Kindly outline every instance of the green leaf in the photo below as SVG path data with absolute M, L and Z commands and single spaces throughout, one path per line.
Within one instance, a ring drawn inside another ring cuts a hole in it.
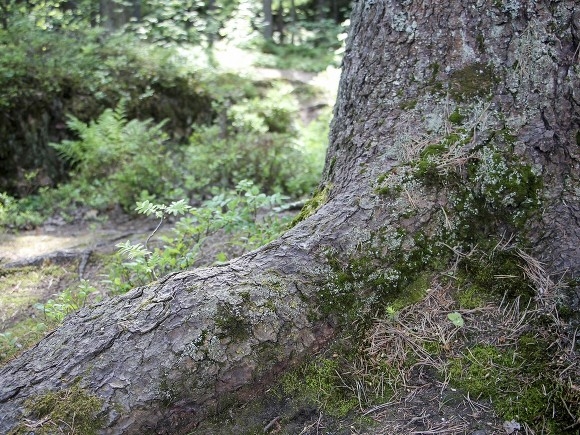
M 459 327 L 463 327 L 464 325 L 464 320 L 461 314 L 457 312 L 452 312 L 454 313 L 449 313 L 447 317 L 455 326 Z
M 167 214 L 172 214 L 175 216 L 184 214 L 192 208 L 187 204 L 185 199 L 180 199 L 182 200 L 172 202 L 166 209 Z

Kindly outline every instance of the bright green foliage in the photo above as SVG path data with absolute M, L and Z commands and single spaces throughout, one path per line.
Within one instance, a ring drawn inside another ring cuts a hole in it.
M 269 193 L 276 191 L 297 196 L 309 193 L 315 186 L 321 173 L 327 134 L 328 116 L 308 127 L 301 128 L 293 121 L 297 118 L 298 104 L 289 86 L 276 85 L 262 96 L 240 99 L 234 103 L 226 100 L 221 103 L 217 109 L 221 114 L 212 126 L 198 126 L 190 139 L 190 146 L 184 149 L 181 164 L 185 168 L 179 172 L 188 174 L 185 187 L 187 191 L 207 191 L 208 186 L 231 188 L 243 179 L 250 179 L 263 190 Z
M 182 200 L 168 205 L 156 204 L 146 201 L 139 203 L 136 210 L 140 213 L 160 219 L 160 225 L 169 215 L 180 216 L 170 235 L 161 236 L 163 247 L 149 248 L 148 244 L 126 242 L 118 244 L 120 257 L 129 260 L 124 262 L 121 260 L 111 265 L 110 278 L 111 290 L 115 293 L 124 292 L 136 286 L 146 284 L 169 272 L 186 269 L 194 265 L 199 258 L 203 244 L 209 236 L 222 232 L 230 235 L 232 244 L 242 244 L 245 250 L 250 250 L 268 242 L 276 237 L 286 227 L 286 220 L 278 218 L 276 206 L 281 206 L 283 197 L 279 194 L 267 196 L 249 181 L 244 180 L 237 184 L 235 192 L 216 195 L 198 208 L 191 207 Z M 219 254 L 219 260 L 225 260 L 224 253 Z
M 237 5 L 238 1 L 222 1 L 210 8 L 204 0 L 149 0 L 142 5 L 142 17 L 140 21 L 135 20 L 129 23 L 126 30 L 134 33 L 143 39 L 160 44 L 168 44 L 174 42 L 204 43 L 211 46 L 211 42 L 219 38 L 219 32 L 230 17 Z
M 0 192 L 0 227 L 7 226 L 21 228 L 33 227 L 41 223 L 43 220 L 42 216 L 36 211 L 28 209 L 24 202 L 16 200 L 16 199 L 6 193 Z
M 20 18 L 7 30 L 0 30 L 0 99 L 0 107 L 9 107 L 13 101 L 20 101 L 26 98 L 37 99 L 39 90 L 43 93 L 51 93 L 63 90 L 63 86 L 74 87 L 81 85 L 81 81 L 86 80 L 90 83 L 97 79 L 91 68 L 100 69 L 93 52 L 96 47 L 97 31 L 87 32 L 84 38 L 85 47 L 81 48 L 73 34 L 59 34 L 43 31 L 37 27 L 27 18 Z
M 50 299 L 43 304 L 36 304 L 35 307 L 43 312 L 49 323 L 58 324 L 62 322 L 66 316 L 68 314 L 78 310 L 84 306 L 90 294 L 96 292 L 96 288 L 87 281 L 83 279 L 80 284 L 75 288 L 71 288 L 67 289 L 63 292 L 58 294 L 54 299 Z
M 75 1 L 74 4 L 66 0 L 52 0 L 32 1 L 4 0 L 2 5 L 0 5 L 0 11 L 4 16 L 3 27 L 10 29 L 19 23 L 17 21 L 23 17 L 28 17 L 33 24 L 40 29 L 47 30 L 57 30 L 61 29 L 72 30 L 77 30 L 83 27 L 88 27 L 90 19 L 98 12 L 98 3 L 91 0 L 83 0 Z
M 309 21 L 307 16 L 288 27 L 291 34 L 290 41 L 280 38 L 275 41 L 259 39 L 255 40 L 255 44 L 262 53 L 258 59 L 258 64 L 267 67 L 305 71 L 318 72 L 323 71 L 330 65 L 339 66 L 344 47 L 343 43 L 346 38 L 346 22 L 339 23 L 332 19 L 318 19 L 314 22 Z
M 96 121 L 86 124 L 71 116 L 68 123 L 69 128 L 76 132 L 80 139 L 76 141 L 66 140 L 59 144 L 51 144 L 73 167 L 74 178 L 71 184 L 77 188 L 85 199 L 85 203 L 97 208 L 111 207 L 115 201 L 127 209 L 141 196 L 162 195 L 165 187 L 163 182 L 171 172 L 164 144 L 166 137 L 162 131 L 163 123 L 152 126 L 151 121 L 127 120 L 123 102 L 114 110 L 106 109 Z
M 298 104 L 287 87 L 273 87 L 263 99 L 255 97 L 243 99 L 226 111 L 227 121 L 224 128 L 219 118 L 213 126 L 197 126 L 198 130 L 192 137 L 190 146 L 179 148 L 166 146 L 166 135 L 162 130 L 164 123 L 153 125 L 151 121 L 127 120 L 123 102 L 114 110 L 108 108 L 94 121 L 87 124 L 72 115 L 67 124 L 78 136 L 79 140 L 68 140 L 52 145 L 72 166 L 71 181 L 54 189 L 41 188 L 38 194 L 18 200 L 6 194 L 0 195 L 0 225 L 22 228 L 38 225 L 46 215 L 58 212 L 65 217 L 77 204 L 100 210 L 110 209 L 119 203 L 128 212 L 137 200 L 170 200 L 177 197 L 213 195 L 216 190 L 233 188 L 244 179 L 252 179 L 259 188 L 270 193 L 277 191 L 297 196 L 310 192 L 316 184 L 322 169 L 330 113 L 326 113 L 306 127 L 294 124 Z

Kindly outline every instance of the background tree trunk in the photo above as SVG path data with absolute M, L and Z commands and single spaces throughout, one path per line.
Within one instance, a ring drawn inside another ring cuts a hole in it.
M 273 21 L 272 0 L 263 0 L 263 12 L 264 16 L 263 23 L 263 36 L 267 41 L 271 41 L 273 38 L 274 25 Z
M 101 25 L 110 31 L 118 30 L 119 29 L 130 21 L 131 17 L 135 17 L 138 18 L 140 13 L 140 0 L 134 1 L 127 5 L 124 4 L 115 0 L 99 0 L 99 11 L 101 19 Z
M 555 272 L 566 269 L 572 278 L 580 272 L 579 171 L 578 40 L 573 33 L 574 1 L 507 3 L 454 1 L 448 4 L 413 1 L 358 1 L 354 9 L 321 190 L 316 197 L 319 209 L 274 242 L 225 265 L 169 275 L 158 282 L 78 312 L 36 346 L 0 369 L 0 429 L 5 432 L 16 426 L 25 408 L 24 401 L 46 391 L 62 390 L 76 383 L 101 399 L 104 433 L 183 433 L 233 399 L 248 399 L 280 372 L 327 343 L 336 331 L 332 319 L 318 311 L 319 292 L 335 279 L 332 260 L 345 263 L 368 249 L 390 250 L 389 237 L 402 233 L 434 235 L 445 224 L 452 228 L 451 197 L 444 184 L 435 189 L 419 185 L 392 198 L 379 190 L 381 178 L 397 176 L 418 153 L 412 150 L 419 142 L 428 144 L 454 131 L 455 113 L 473 120 L 471 141 L 462 150 L 467 154 L 494 145 L 529 163 L 543 181 L 541 213 L 529 218 L 518 237 L 530 241 L 535 253 Z M 499 225 L 490 228 L 500 237 L 514 227 Z M 378 234 L 385 245 L 372 245 Z

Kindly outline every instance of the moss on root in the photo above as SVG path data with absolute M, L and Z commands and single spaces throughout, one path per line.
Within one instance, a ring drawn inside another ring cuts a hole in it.
M 320 293 L 320 311 L 336 317 L 354 338 L 364 336 L 375 316 L 397 322 L 397 313 L 425 297 L 433 280 L 445 285 L 454 299 L 452 308 L 462 312 L 484 312 L 494 308 L 500 322 L 503 315 L 499 305 L 518 302 L 523 306 L 535 307 L 537 285 L 525 271 L 528 265 L 520 254 L 526 247 L 526 231 L 542 205 L 543 182 L 524 159 L 513 152 L 516 137 L 507 129 L 490 132 L 485 141 L 474 145 L 471 131 L 462 127 L 464 119 L 457 109 L 448 119 L 455 126 L 446 137 L 425 147 L 414 160 L 377 177 L 374 193 L 394 199 L 403 191 L 412 191 L 417 182 L 438 198 L 443 198 L 442 226 L 413 234 L 397 233 L 396 227 L 391 226 L 375 233 L 372 238 L 348 258 L 331 252 L 327 256 L 333 272 L 329 283 Z M 479 340 L 477 333 L 469 333 L 452 344 L 427 339 L 422 347 L 428 354 L 438 358 L 447 358 L 451 384 L 474 397 L 489 399 L 500 417 L 525 423 L 530 428 L 552 434 L 564 433 L 578 421 L 580 400 L 576 381 L 560 379 L 549 344 L 558 340 L 557 330 L 546 315 L 543 321 L 535 313 L 528 321 L 533 323 L 515 333 L 507 344 L 498 336 L 495 343 L 487 342 L 476 344 Z M 474 65 L 453 76 L 455 97 L 460 100 L 487 95 L 494 82 L 493 70 L 483 65 Z M 474 321 L 476 314 L 468 314 L 465 322 Z M 537 337 L 529 331 L 539 331 Z
M 284 393 L 311 404 L 323 410 L 327 413 L 333 416 L 340 417 L 344 416 L 357 407 L 358 402 L 352 394 L 344 388 L 344 383 L 340 375 L 341 368 L 337 358 L 318 358 L 304 364 L 286 374 L 282 380 L 282 389 Z
M 312 215 L 323 205 L 327 202 L 329 193 L 332 188 L 332 185 L 327 185 L 320 189 L 315 192 L 310 200 L 308 200 L 300 212 L 292 221 L 289 226 L 291 228 L 295 226 Z
M 102 404 L 102 400 L 81 387 L 78 379 L 71 387 L 55 391 L 50 391 L 27 399 L 24 404 L 26 421 L 20 424 L 11 434 L 27 434 L 32 432 L 39 435 L 59 433 L 91 435 L 97 434 L 104 424 L 104 420 L 99 415 Z

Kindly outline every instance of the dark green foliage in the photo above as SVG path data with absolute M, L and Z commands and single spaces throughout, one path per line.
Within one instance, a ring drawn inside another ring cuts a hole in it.
M 120 204 L 126 211 L 132 210 L 134 203 L 142 196 L 148 197 L 153 196 L 162 198 L 167 189 L 163 183 L 171 179 L 172 175 L 170 162 L 164 144 L 166 137 L 162 131 L 163 123 L 153 126 L 150 121 L 126 120 L 124 104 L 120 104 L 115 110 L 106 109 L 97 120 L 87 125 L 74 117 L 69 118 L 68 125 L 79 137 L 78 141 L 67 140 L 57 144 L 51 144 L 63 158 L 71 163 L 74 173 L 73 180 L 68 186 L 77 186 L 86 204 L 99 209 L 110 207 L 115 203 Z
M 115 106 L 120 99 L 125 99 L 128 116 L 135 118 L 171 119 L 166 127 L 177 138 L 187 135 L 192 121 L 212 118 L 207 111 L 210 100 L 196 73 L 181 69 L 182 62 L 173 49 L 162 50 L 140 43 L 128 36 L 104 37 L 102 31 L 95 29 L 55 33 L 38 28 L 28 19 L 22 18 L 5 31 L 0 30 L 0 109 L 11 116 L 0 117 L 0 154 L 3 158 L 0 168 L 0 187 L 15 196 L 29 194 L 29 188 L 22 189 L 23 173 L 37 170 L 39 182 L 33 189 L 65 179 L 65 166 L 48 146 L 48 143 L 73 138 L 66 126 L 66 115 L 71 114 L 84 122 L 94 119 L 104 110 Z

